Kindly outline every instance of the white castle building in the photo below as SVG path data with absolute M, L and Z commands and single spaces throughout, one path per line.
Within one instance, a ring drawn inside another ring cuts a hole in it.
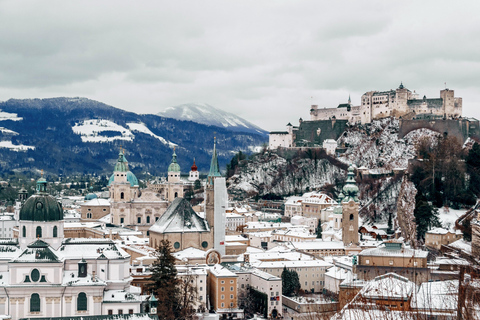
M 141 298 L 137 289 L 130 286 L 132 279 L 129 272 L 129 255 L 109 239 L 64 239 L 64 224 L 63 209 L 56 199 L 46 193 L 46 180 L 42 178 L 37 181 L 37 193 L 26 200 L 19 213 L 18 239 L 0 239 L 0 311 L 0 315 L 7 315 L 13 320 L 24 318 L 39 318 L 124 314 L 137 313 L 141 311 Z
M 450 119 L 461 117 L 462 113 L 462 98 L 454 97 L 454 90 L 447 89 L 441 90 L 439 98 L 419 98 L 418 94 L 409 90 L 401 84 L 396 90 L 382 91 L 370 91 L 363 94 L 361 98 L 361 104 L 358 106 L 353 106 L 349 97 L 348 103 L 341 104 L 336 108 L 320 108 L 316 105 L 312 105 L 310 112 L 312 121 L 319 120 L 328 120 L 334 117 L 338 120 L 347 120 L 351 123 L 369 123 L 373 120 L 392 116 L 397 118 L 408 115 L 412 116 L 419 115 L 427 115 Z

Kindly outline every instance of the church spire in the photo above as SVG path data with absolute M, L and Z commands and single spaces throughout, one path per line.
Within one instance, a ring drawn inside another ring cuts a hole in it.
M 351 104 L 351 98 L 349 93 L 348 104 Z
M 216 136 L 214 139 L 214 144 L 213 153 L 211 161 L 210 170 L 208 176 L 208 182 L 209 184 L 213 184 L 213 181 L 214 177 L 221 177 L 221 173 L 220 173 L 218 160 L 216 148 Z

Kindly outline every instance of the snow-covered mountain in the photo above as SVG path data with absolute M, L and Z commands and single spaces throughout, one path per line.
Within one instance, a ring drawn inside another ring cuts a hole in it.
M 190 103 L 176 106 L 170 107 L 163 111 L 158 113 L 158 115 L 179 120 L 192 121 L 197 123 L 221 127 L 234 131 L 262 134 L 267 134 L 266 131 L 238 116 L 232 113 L 224 111 L 204 103 Z

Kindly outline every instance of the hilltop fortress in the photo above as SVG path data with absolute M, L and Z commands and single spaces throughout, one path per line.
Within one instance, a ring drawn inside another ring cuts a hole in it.
M 335 108 L 320 108 L 316 105 L 312 105 L 310 111 L 310 121 L 304 121 L 300 118 L 298 127 L 287 124 L 287 131 L 280 131 L 270 132 L 269 146 L 271 150 L 280 147 L 322 146 L 326 149 L 325 143 L 333 145 L 343 132 L 347 124 L 363 124 L 370 123 L 374 120 L 390 117 L 402 119 L 401 127 L 407 121 L 409 126 L 402 131 L 409 131 L 413 128 L 426 127 L 435 131 L 450 130 L 439 127 L 438 120 L 448 121 L 448 127 L 455 126 L 455 135 L 464 140 L 472 133 L 472 129 L 478 129 L 467 119 L 462 119 L 462 98 L 454 96 L 454 91 L 447 88 L 440 90 L 440 98 L 419 97 L 417 93 L 408 89 L 401 83 L 397 89 L 386 91 L 370 91 L 363 94 L 361 98 L 361 104 L 357 106 L 353 105 L 349 96 L 348 102 L 340 104 Z
M 462 98 L 454 97 L 454 90 L 447 89 L 441 90 L 439 98 L 419 98 L 418 94 L 409 90 L 401 84 L 396 90 L 382 91 L 370 91 L 363 94 L 361 98 L 361 104 L 357 106 L 352 105 L 350 97 L 348 103 L 341 104 L 336 108 L 326 108 L 320 109 L 317 105 L 313 105 L 310 111 L 311 121 L 320 120 L 329 120 L 334 118 L 338 120 L 346 120 L 352 123 L 369 123 L 373 120 L 392 116 L 397 118 L 404 117 L 410 118 L 414 117 L 454 119 L 462 116 Z

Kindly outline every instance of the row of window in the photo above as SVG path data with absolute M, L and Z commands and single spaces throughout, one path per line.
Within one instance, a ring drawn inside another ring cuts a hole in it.
M 39 226 L 36 227 L 35 237 L 37 238 L 41 238 L 42 236 L 42 228 Z M 57 226 L 54 226 L 53 229 L 53 236 L 54 238 L 58 237 L 58 230 Z M 23 226 L 22 231 L 22 236 L 25 237 L 26 237 L 26 228 L 27 227 Z
M 151 223 L 151 217 L 149 216 L 146 217 L 146 222 L 147 224 Z M 141 224 L 142 223 L 142 219 L 141 217 L 137 217 L 137 224 Z M 124 223 L 124 219 L 122 216 L 120 219 L 120 223 L 122 224 Z M 155 221 L 158 221 L 159 217 L 155 217 Z M 88 213 L 87 216 L 88 218 Z
M 30 298 L 30 312 L 40 312 L 41 310 L 41 304 L 40 295 L 37 293 L 33 293 Z M 77 299 L 77 311 L 87 311 L 88 304 L 87 303 L 87 298 L 86 293 L 82 292 L 78 294 Z M 133 314 L 133 309 L 132 312 Z

